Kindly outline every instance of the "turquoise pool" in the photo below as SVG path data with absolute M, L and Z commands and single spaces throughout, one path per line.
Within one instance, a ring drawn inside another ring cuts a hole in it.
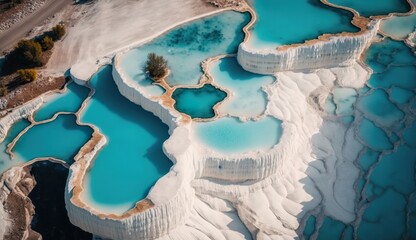
M 408 35 L 415 30 L 416 24 L 416 13 L 414 13 L 408 16 L 395 16 L 389 19 L 385 20 L 382 21 L 381 26 L 381 30 L 385 33 L 395 38 L 399 39 L 403 39 L 407 38 Z
M 102 212 L 120 214 L 130 209 L 140 200 L 146 197 L 150 189 L 156 182 L 160 178 L 168 172 L 173 163 L 162 152 L 162 144 L 168 137 L 168 127 L 151 113 L 144 110 L 122 96 L 119 92 L 113 80 L 111 73 L 111 66 L 106 66 L 94 75 L 90 81 L 91 86 L 96 90 L 82 114 L 81 121 L 92 124 L 99 128 L 100 132 L 106 136 L 108 142 L 95 158 L 91 169 L 85 176 L 83 196 L 85 202 L 90 206 Z
M 73 163 L 73 158 L 84 144 L 91 138 L 93 130 L 90 127 L 77 125 L 76 120 L 76 116 L 72 114 L 60 114 L 54 121 L 33 126 L 18 140 L 12 150 L 15 154 L 17 158 L 27 161 L 40 157 L 52 157 L 63 160 L 69 163 Z
M 89 93 L 89 89 L 85 87 L 78 85 L 74 83 L 68 83 L 66 92 L 54 94 L 47 98 L 45 102 L 39 110 L 34 113 L 34 120 L 38 122 L 52 118 L 56 113 L 61 112 L 69 112 L 73 113 L 77 112 L 81 105 L 84 100 L 85 100 Z
M 330 2 L 337 5 L 351 8 L 355 10 L 362 16 L 368 17 L 370 16 L 387 15 L 393 12 L 400 13 L 404 13 L 410 11 L 410 7 L 406 0 L 368 0 L 364 1 L 358 0 L 327 0 Z
M 243 122 L 238 119 L 239 118 L 229 117 L 222 118 L 211 122 L 203 122 L 195 124 L 195 130 L 196 138 L 203 144 L 217 151 L 224 153 L 242 153 L 252 151 L 261 150 L 265 151 L 270 149 L 279 142 L 283 129 L 282 131 L 281 121 L 272 117 L 267 116 L 260 120 L 256 121 L 249 121 Z
M 147 58 L 147 54 L 151 52 L 161 55 L 168 61 L 168 65 L 171 71 L 167 81 L 170 85 L 197 85 L 202 75 L 201 62 L 208 58 L 223 54 L 237 53 L 237 47 L 244 38 L 244 33 L 241 29 L 249 22 L 250 18 L 249 13 L 240 13 L 232 11 L 225 12 L 194 21 L 173 29 L 157 38 L 147 44 L 131 50 L 120 57 L 120 66 L 124 71 L 129 79 L 139 83 L 147 80 L 143 69 Z M 159 91 L 160 95 L 161 90 L 152 89 L 148 91 L 154 92 Z M 153 88 L 160 88 L 153 85 L 149 85 Z
M 208 70 L 209 74 L 213 77 L 215 83 L 224 89 L 228 90 L 230 94 L 226 100 L 221 105 L 219 109 L 222 114 L 229 114 L 233 116 L 246 117 L 255 117 L 264 113 L 267 103 L 267 95 L 262 89 L 262 87 L 272 84 L 275 79 L 273 76 L 267 76 L 255 74 L 243 70 L 234 57 L 227 57 L 213 63 Z
M 257 15 L 257 20 L 250 32 L 251 34 L 248 43 L 249 46 L 256 49 L 273 48 L 282 45 L 301 43 L 307 40 L 312 40 L 323 34 L 347 32 L 356 32 L 360 30 L 351 23 L 353 14 L 346 10 L 336 9 L 325 5 L 318 0 L 294 0 L 290 1 L 282 0 L 249 0 Z
M 175 101 L 174 107 L 180 112 L 188 115 L 193 118 L 213 118 L 215 115 L 214 106 L 222 101 L 226 98 L 227 94 L 223 91 L 210 84 L 206 84 L 199 88 L 178 88 L 173 92 L 172 97 Z

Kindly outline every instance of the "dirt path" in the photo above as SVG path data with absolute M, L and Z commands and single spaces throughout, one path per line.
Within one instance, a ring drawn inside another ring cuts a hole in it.
M 15 24 L 11 28 L 4 32 L 0 34 L 0 53 L 9 49 L 19 40 L 25 36 L 31 29 L 40 24 L 49 17 L 53 16 L 56 13 L 61 10 L 66 6 L 74 2 L 71 0 L 50 0 L 41 7 L 36 11 Z

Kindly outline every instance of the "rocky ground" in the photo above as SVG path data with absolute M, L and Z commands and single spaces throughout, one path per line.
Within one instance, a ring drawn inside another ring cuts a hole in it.
M 7 10 L 2 10 L 0 16 L 0 33 L 8 29 L 14 24 L 22 19 L 26 16 L 32 13 L 44 4 L 47 0 L 23 0 L 21 4 L 19 4 L 12 8 Z
M 80 240 L 93 238 L 91 234 L 85 232 L 71 224 L 66 214 L 63 191 L 64 192 L 68 170 L 63 164 L 46 161 L 41 162 L 36 162 L 28 166 L 14 168 L 6 173 L 0 181 L 0 205 L 4 206 L 5 213 L 7 217 L 1 216 L 11 223 L 2 238 L 12 240 L 27 239 L 31 240 L 38 239 L 76 239 Z
M 237 7 L 242 5 L 244 1 L 245 0 L 206 0 L 206 2 L 217 7 L 223 8 L 230 7 Z

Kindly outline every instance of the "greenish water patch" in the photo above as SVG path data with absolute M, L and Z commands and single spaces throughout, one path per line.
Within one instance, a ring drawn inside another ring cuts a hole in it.
M 368 118 L 377 123 L 385 127 L 389 127 L 401 120 L 404 116 L 404 113 L 393 104 L 389 100 L 389 96 L 384 90 L 380 89 L 375 89 L 371 94 L 364 96 L 358 101 L 357 108 L 365 114 Z
M 146 75 L 143 70 L 146 62 L 148 53 L 153 52 L 164 57 L 168 62 L 168 66 L 171 71 L 167 81 L 169 85 L 197 85 L 202 75 L 201 62 L 208 58 L 223 54 L 237 53 L 238 45 L 244 40 L 244 33 L 241 29 L 250 21 L 250 15 L 247 13 L 240 13 L 232 11 L 228 11 L 193 21 L 180 26 L 155 39 L 151 42 L 140 47 L 133 49 L 120 57 L 120 66 L 129 78 L 138 83 L 145 81 Z M 159 91 L 154 89 L 148 91 Z
M 388 19 L 382 21 L 381 25 L 380 27 L 383 32 L 397 39 L 403 39 L 407 38 L 408 35 L 415 30 L 416 24 L 416 14 L 414 13 L 408 16 L 394 16 Z
M 367 148 L 360 156 L 358 160 L 358 162 L 362 170 L 366 172 L 367 171 L 369 170 L 370 166 L 371 166 L 376 162 L 379 157 L 380 153 L 371 149 Z
M 381 196 L 373 200 L 365 210 L 362 217 L 362 221 L 358 228 L 358 239 L 400 239 L 405 229 L 405 213 L 406 201 L 403 196 L 391 189 L 387 189 Z
M 382 129 L 378 127 L 371 121 L 367 119 L 363 119 L 359 125 L 358 128 L 358 136 L 370 147 L 375 150 L 382 150 L 391 149 L 394 147 L 393 146 L 388 137 L 386 133 Z
M 305 227 L 303 231 L 303 236 L 306 240 L 310 239 L 311 236 L 315 231 L 316 217 L 312 215 L 310 215 L 306 223 Z
M 227 117 L 216 120 L 217 121 L 196 123 L 195 130 L 197 139 L 209 147 L 223 153 L 241 153 L 258 150 L 268 150 L 278 143 L 283 131 L 280 120 L 279 120 L 269 116 L 257 121 L 250 121 L 242 122 L 237 118 L 231 117 Z
M 404 130 L 403 133 L 403 138 L 405 142 L 409 145 L 414 148 L 416 148 L 416 120 L 414 120 L 409 127 Z
M 416 149 L 412 149 L 405 145 L 400 145 L 397 150 L 392 153 L 384 155 L 381 159 L 376 168 L 372 172 L 370 180 L 375 185 L 384 189 L 388 188 L 392 188 L 396 191 L 403 194 L 410 194 L 416 190 L 416 183 L 414 178 L 415 174 L 416 153 Z
M 186 114 L 193 118 L 212 118 L 215 116 L 215 112 L 213 108 L 216 104 L 224 100 L 227 95 L 225 92 L 217 88 L 210 84 L 206 84 L 199 88 L 178 88 L 173 92 L 172 97 L 175 101 L 174 108 L 179 111 Z
M 319 230 L 318 240 L 326 240 L 341 239 L 345 226 L 342 222 L 338 221 L 335 220 L 329 217 L 325 217 L 323 224 Z
M 262 89 L 263 86 L 273 83 L 275 79 L 273 76 L 267 76 L 255 74 L 245 71 L 238 63 L 235 57 L 229 57 L 227 58 L 223 58 L 216 62 L 210 67 L 209 72 L 214 79 L 215 83 L 221 87 L 226 89 L 232 93 L 225 102 L 221 105 L 220 110 L 222 113 L 229 114 L 236 116 L 253 117 L 261 115 L 265 111 L 267 103 L 267 95 Z
M 20 138 L 16 143 L 12 150 L 15 153 L 16 157 L 26 161 L 41 157 L 52 157 L 63 160 L 69 163 L 73 163 L 73 158 L 79 151 L 82 146 L 91 138 L 93 130 L 90 127 L 77 125 L 76 120 L 76 116 L 72 114 L 61 114 L 56 119 L 51 122 L 36 125 L 32 127 L 24 134 Z
M 282 0 L 249 0 L 256 13 L 257 20 L 251 31 L 250 39 L 248 43 L 249 46 L 256 49 L 274 48 L 280 45 L 284 45 L 298 43 L 302 43 L 307 40 L 312 40 L 323 34 L 347 32 L 356 32 L 360 30 L 350 23 L 354 15 L 348 11 L 327 6 L 318 0 L 294 0 L 290 1 Z
M 102 212 L 120 214 L 134 207 L 135 203 L 146 197 L 150 189 L 156 182 L 160 178 L 168 172 L 173 163 L 162 152 L 162 142 L 168 138 L 168 127 L 151 113 L 144 110 L 139 106 L 131 102 L 120 94 L 111 74 L 112 66 L 106 66 L 97 72 L 90 81 L 91 86 L 96 90 L 81 117 L 82 122 L 90 123 L 98 127 L 109 141 L 97 155 L 90 170 L 85 176 L 83 199 L 88 205 Z
M 355 10 L 362 16 L 368 17 L 370 16 L 387 15 L 394 12 L 397 13 L 404 13 L 410 11 L 410 7 L 406 0 L 364 0 L 366 1 L 358 0 L 329 0 L 329 2 L 337 5 L 351 8 Z
M 47 98 L 45 103 L 34 113 L 34 120 L 38 122 L 52 118 L 56 113 L 61 112 L 69 112 L 74 113 L 78 111 L 83 101 L 85 100 L 89 93 L 89 89 L 85 87 L 78 85 L 74 83 L 68 83 L 66 92 L 55 94 Z
M 383 41 L 377 42 L 372 44 L 367 51 L 365 56 L 366 58 L 366 64 L 370 66 L 375 73 L 381 73 L 387 69 L 391 65 L 412 65 L 416 64 L 416 60 L 412 51 L 406 45 L 406 44 L 400 41 L 394 41 L 386 37 Z
M 390 95 L 390 99 L 394 102 L 401 105 L 408 103 L 415 95 L 412 91 L 398 87 L 392 87 L 391 90 Z

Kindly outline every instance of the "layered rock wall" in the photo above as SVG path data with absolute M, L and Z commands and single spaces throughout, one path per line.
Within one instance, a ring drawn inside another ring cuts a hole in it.
M 237 59 L 239 63 L 245 70 L 256 73 L 263 74 L 272 74 L 281 71 L 292 71 L 308 69 L 325 68 L 345 66 L 350 66 L 359 58 L 362 53 L 369 45 L 376 34 L 379 27 L 379 21 L 374 21 L 369 24 L 367 31 L 355 35 L 345 36 L 337 36 L 329 37 L 329 39 L 320 41 L 313 43 L 296 46 L 290 46 L 285 49 L 271 49 L 259 50 L 251 49 L 245 42 L 241 43 L 238 50 Z

